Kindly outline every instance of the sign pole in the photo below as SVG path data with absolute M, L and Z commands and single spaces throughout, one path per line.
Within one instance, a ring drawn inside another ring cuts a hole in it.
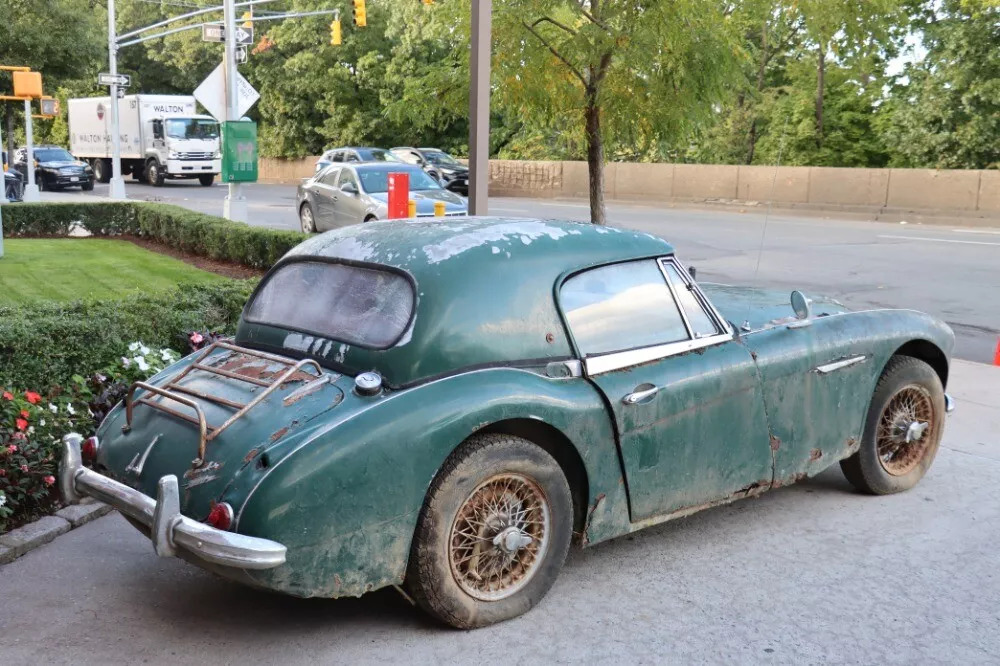
M 7 167 L 2 162 L 0 158 L 0 175 L 3 179 L 3 185 L 0 191 L 0 204 L 7 203 L 6 192 L 6 173 Z M 0 207 L 0 258 L 4 257 L 3 238 L 2 207 Z M 0 150 L 3 150 L 2 129 L 0 127 Z M 8 155 L 8 164 L 12 163 L 13 155 Z M 5 109 L 5 104 L 0 104 L 0 110 Z
M 26 147 L 26 163 L 27 183 L 23 197 L 23 201 L 28 202 L 36 202 L 40 201 L 39 189 L 35 181 L 34 155 L 33 140 L 33 129 L 31 103 L 30 99 L 24 99 L 25 121 Z
M 113 81 L 110 87 L 110 101 L 112 144 L 112 177 L 110 181 L 109 195 L 111 199 L 126 199 L 124 182 L 121 171 L 121 154 L 118 84 Z M 117 76 L 117 49 L 115 5 L 115 0 L 108 0 L 108 37 L 109 59 L 109 71 L 112 76 Z
M 472 0 L 471 15 L 470 94 L 469 137 L 469 212 L 473 215 L 488 215 L 488 203 L 490 130 L 491 37 L 492 9 L 492 0 Z
M 225 121 L 237 121 L 239 100 L 238 90 L 236 54 L 236 43 L 237 19 L 233 0 L 224 0 L 224 31 L 225 37 L 224 50 L 226 106 Z M 248 218 L 248 209 L 242 186 L 239 182 L 229 182 L 228 187 L 228 193 L 224 203 L 224 217 L 230 220 L 246 222 Z M 228 131 L 224 123 L 224 131 Z

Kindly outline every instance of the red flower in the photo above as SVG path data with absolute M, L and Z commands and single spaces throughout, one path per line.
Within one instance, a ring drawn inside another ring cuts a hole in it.
M 16 432 L 12 434 L 12 438 L 16 440 L 25 440 L 26 438 L 25 434 L 21 432 Z
M 2 468 L 0 468 L 0 477 L 6 476 L 6 470 L 5 470 Z
M 22 418 L 18 418 L 16 421 L 16 427 L 22 431 L 27 429 L 28 425 L 28 421 Z
M 29 412 L 26 410 L 22 409 L 20 412 L 21 417 L 25 418 L 23 419 L 28 419 L 30 416 Z
M 18 448 L 16 445 L 12 444 L 7 447 L 7 449 L 9 453 L 13 453 L 17 452 Z
M 9 400 L 13 400 L 14 398 L 13 394 L 7 391 L 4 391 L 2 395 L 4 399 Z
M 198 332 L 192 332 L 189 337 L 191 342 L 196 345 L 197 345 L 203 342 L 204 338 L 202 334 Z
M 27 473 L 29 470 L 29 468 L 27 464 L 22 464 L 20 467 L 21 471 Z
M 43 477 L 43 481 L 46 485 L 50 486 L 54 484 L 55 482 L 55 477 L 51 475 L 46 475 L 48 476 Z
M 26 391 L 25 394 L 26 399 L 32 404 L 36 404 L 40 403 L 42 399 L 41 395 L 35 392 L 30 391 Z

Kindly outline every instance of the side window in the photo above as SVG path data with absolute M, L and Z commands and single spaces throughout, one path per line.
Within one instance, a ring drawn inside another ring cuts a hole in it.
M 576 275 L 565 282 L 560 293 L 560 302 L 573 335 L 583 355 L 590 356 L 688 340 L 689 336 L 683 319 L 656 260 L 644 260 L 601 267 Z
M 674 263 L 664 262 L 664 267 L 679 302 L 690 323 L 694 338 L 708 337 L 719 333 L 718 327 L 706 311 L 693 289 L 689 281 L 684 279 Z
M 345 168 L 340 171 L 340 176 L 337 187 L 343 186 L 345 184 L 349 183 L 354 184 L 357 188 L 357 180 L 353 174 L 352 170 L 349 168 Z
M 346 162 L 360 162 L 358 155 L 354 151 L 349 151 L 346 156 Z
M 163 139 L 163 126 L 161 120 L 152 120 L 153 137 L 156 139 Z
M 320 178 L 320 182 L 325 185 L 332 187 L 336 187 L 337 179 L 341 170 L 340 168 L 330 167 Z
M 336 151 L 333 155 L 332 162 L 338 163 L 344 161 L 344 151 Z

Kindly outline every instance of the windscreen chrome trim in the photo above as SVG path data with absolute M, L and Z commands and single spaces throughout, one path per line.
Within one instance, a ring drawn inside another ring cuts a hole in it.
M 584 359 L 584 366 L 587 376 L 591 377 L 610 372 L 627 368 L 676 355 L 724 343 L 732 340 L 732 336 L 728 334 L 718 334 L 710 337 L 676 342 L 590 357 Z

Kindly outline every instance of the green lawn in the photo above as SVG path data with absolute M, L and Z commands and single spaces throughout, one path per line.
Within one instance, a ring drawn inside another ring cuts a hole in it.
M 179 285 L 220 281 L 228 278 L 198 269 L 174 258 L 148 251 L 129 242 L 120 240 L 88 239 L 4 239 L 4 255 L 0 260 L 0 306 L 34 302 L 39 300 L 62 301 L 95 298 L 107 299 L 137 291 L 147 292 L 160 291 Z

